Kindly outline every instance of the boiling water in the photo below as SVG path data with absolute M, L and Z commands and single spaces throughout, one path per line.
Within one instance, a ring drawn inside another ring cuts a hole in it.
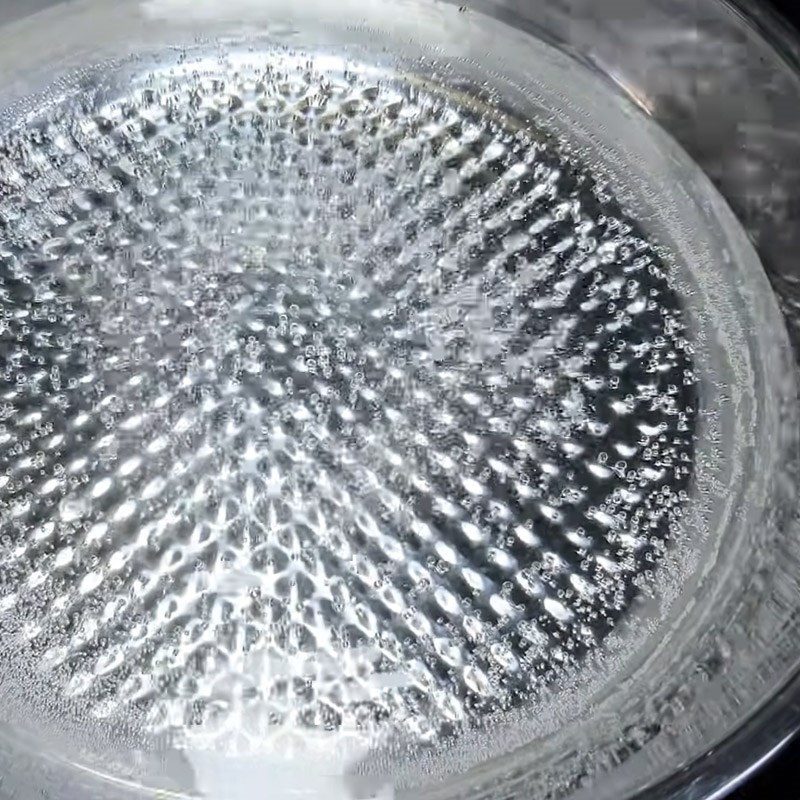
M 86 85 L 10 126 L 0 143 L 0 603 L 7 643 L 85 714 L 196 747 L 253 752 L 287 731 L 352 731 L 430 741 L 459 733 L 492 712 L 514 708 L 602 649 L 609 633 L 650 586 L 690 498 L 696 457 L 699 384 L 684 303 L 645 228 L 627 215 L 604 183 L 543 131 L 488 104 L 420 79 L 337 57 L 264 46 L 210 55 L 184 50 L 118 84 Z

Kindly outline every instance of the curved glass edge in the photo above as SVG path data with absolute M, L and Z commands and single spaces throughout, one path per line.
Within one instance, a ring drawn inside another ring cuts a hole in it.
M 725 5 L 731 8 L 744 22 L 757 30 L 787 62 L 792 69 L 800 71 L 800 41 L 794 25 L 772 6 L 758 0 L 719 0 Z
M 632 800 L 722 800 L 739 788 L 771 761 L 788 745 L 800 737 L 800 671 L 776 694 L 738 730 L 718 746 L 712 748 L 678 773 L 652 787 L 641 790 Z
M 673 776 L 651 787 L 641 791 L 631 800 L 723 800 L 740 788 L 772 761 L 790 744 L 800 739 L 800 671 L 796 671 L 784 687 L 767 699 L 762 707 L 740 728 L 720 744 L 710 749 Z M 793 25 L 776 10 L 762 2 L 751 0 L 720 0 L 764 39 L 800 78 L 800 41 Z

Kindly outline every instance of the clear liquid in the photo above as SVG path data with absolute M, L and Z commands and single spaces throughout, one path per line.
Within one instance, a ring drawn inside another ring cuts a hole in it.
M 0 154 L 2 252 L 2 607 L 24 622 L 25 635 L 48 669 L 63 673 L 65 694 L 87 699 L 97 717 L 141 717 L 147 729 L 262 739 L 285 725 L 329 729 L 391 725 L 424 739 L 516 702 L 601 643 L 636 594 L 634 583 L 664 552 L 692 475 L 696 380 L 680 304 L 658 256 L 635 224 L 541 133 L 405 78 L 333 61 L 293 58 L 277 51 L 233 54 L 228 63 L 188 62 L 144 76 L 125 94 L 100 105 L 81 97 L 6 135 Z

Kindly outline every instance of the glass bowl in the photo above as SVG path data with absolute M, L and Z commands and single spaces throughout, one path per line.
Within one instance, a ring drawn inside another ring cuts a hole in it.
M 800 538 L 798 534 L 798 420 L 800 85 L 797 35 L 760 3 L 722 0 L 494 0 L 452 3 L 429 0 L 183 0 L 0 1 L 0 447 L 1 768 L 6 793 L 21 798 L 467 798 L 501 800 L 709 800 L 723 797 L 794 736 L 800 720 Z

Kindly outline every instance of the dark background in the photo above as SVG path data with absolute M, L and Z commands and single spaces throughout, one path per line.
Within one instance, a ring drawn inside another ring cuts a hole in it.
M 777 758 L 740 789 L 732 794 L 728 800 L 797 800 L 800 796 L 800 787 L 797 782 L 800 777 L 800 742 L 796 741 Z
M 730 800 L 798 800 L 800 796 L 800 740 L 796 740 L 794 744 L 789 746 L 782 754 L 737 792 L 731 795 Z M 800 37 L 800 0 L 761 0 L 766 5 L 771 5 L 793 24 Z

